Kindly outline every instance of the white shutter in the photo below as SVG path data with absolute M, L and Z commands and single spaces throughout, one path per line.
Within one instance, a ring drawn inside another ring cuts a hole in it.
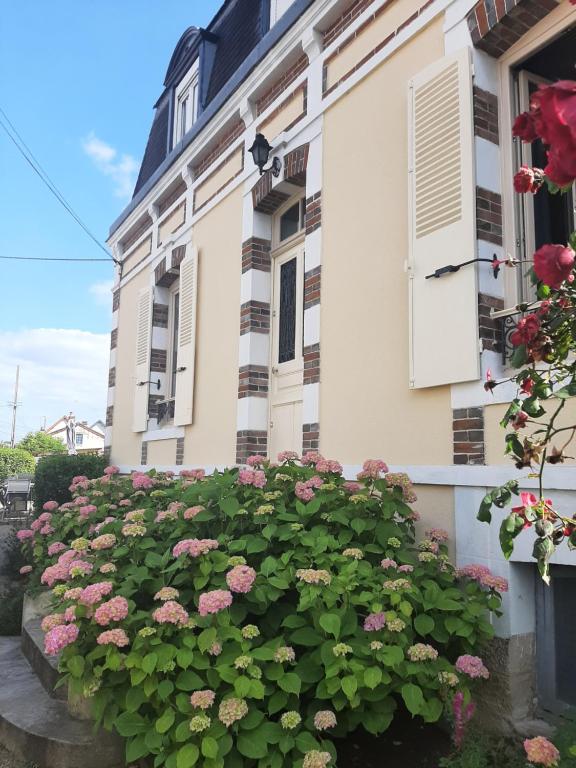
M 140 385 L 140 382 L 147 382 L 150 378 L 151 330 L 153 298 L 153 289 L 149 287 L 139 291 L 137 310 L 136 349 L 135 386 L 133 408 L 133 431 L 140 432 L 147 430 L 148 420 L 148 409 L 149 387 L 148 383 Z
M 190 252 L 182 261 L 180 265 L 179 329 L 176 382 L 174 425 L 179 426 L 193 423 L 193 411 L 195 353 L 196 331 L 196 316 L 198 269 L 198 250 L 194 247 L 189 247 Z
M 438 278 L 424 279 L 437 269 L 450 264 L 454 265 L 476 257 L 475 188 L 472 85 L 471 63 L 468 48 L 453 55 L 447 56 L 416 76 L 409 84 L 409 175 L 410 221 L 409 286 L 410 320 L 410 387 L 421 388 L 477 379 L 480 375 L 476 264 Z

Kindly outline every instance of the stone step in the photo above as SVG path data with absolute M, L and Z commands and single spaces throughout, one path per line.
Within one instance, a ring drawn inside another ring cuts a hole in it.
M 30 619 L 22 628 L 21 648 L 24 655 L 46 691 L 54 698 L 61 700 L 67 700 L 67 685 L 56 687 L 59 677 L 58 666 L 59 656 L 47 656 L 44 651 L 44 633 L 41 628 L 41 618 Z
M 71 717 L 64 702 L 52 698 L 47 692 L 23 655 L 18 637 L 2 637 L 0 641 L 0 742 L 17 755 L 43 768 L 125 768 L 124 749 L 121 740 L 109 733 L 101 731 L 95 733 L 92 722 L 76 720 Z

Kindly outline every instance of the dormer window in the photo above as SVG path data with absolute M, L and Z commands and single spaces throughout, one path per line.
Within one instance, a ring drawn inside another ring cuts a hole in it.
M 198 116 L 198 93 L 199 89 L 198 74 L 198 60 L 196 60 L 191 69 L 183 79 L 176 89 L 175 98 L 174 141 L 174 145 L 180 141 L 191 128 Z

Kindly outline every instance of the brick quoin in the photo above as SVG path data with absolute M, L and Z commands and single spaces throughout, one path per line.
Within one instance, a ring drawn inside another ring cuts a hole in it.
M 498 245 L 502 245 L 503 239 L 503 226 L 502 203 L 501 195 L 479 187 L 476 187 L 476 203 L 477 237 L 480 240 L 484 240 Z
M 146 465 L 148 460 L 148 445 L 146 441 L 143 441 L 141 445 L 141 455 L 140 464 L 142 465 Z
M 269 374 L 267 366 L 247 365 L 239 368 L 239 376 L 238 399 L 249 397 L 267 397 L 268 389 Z
M 118 333 L 118 329 L 116 328 L 111 331 L 111 333 L 110 348 L 113 349 L 117 347 Z
M 168 305 L 156 303 L 154 303 L 153 306 L 152 324 L 154 327 L 167 328 L 168 326 L 168 316 L 169 310 Z
M 105 425 L 108 427 L 113 425 L 113 413 L 114 407 L 115 406 L 111 405 L 107 407 L 106 412 L 106 421 Z
M 495 95 L 474 86 L 473 100 L 474 108 L 474 129 L 475 135 L 485 139 L 497 145 L 499 144 L 498 107 L 498 100 Z
M 268 334 L 270 329 L 270 307 L 269 303 L 255 301 L 251 300 L 241 305 L 240 320 L 240 335 L 252 332 Z
M 261 271 L 270 272 L 271 268 L 271 244 L 270 240 L 253 237 L 245 241 L 242 245 L 242 271 L 243 273 L 251 269 L 257 269 Z
M 479 293 L 479 337 L 482 342 L 483 349 L 485 349 L 501 353 L 503 344 L 501 319 L 491 319 L 491 310 L 499 311 L 504 309 L 504 302 L 502 299 Z
M 482 407 L 475 408 L 453 409 L 453 463 L 460 465 L 481 465 L 485 463 L 484 420 L 484 411 Z
M 315 451 L 319 450 L 319 442 L 320 428 L 318 423 L 309 423 L 303 425 L 303 440 L 302 449 L 303 453 L 310 451 Z
M 112 312 L 116 312 L 119 308 L 120 300 L 120 289 L 118 289 L 113 292 Z
M 321 266 L 319 266 L 305 273 L 304 278 L 304 308 L 305 310 L 315 305 L 320 303 L 321 295 Z
M 179 466 L 183 465 L 184 461 L 184 439 L 185 438 L 181 437 L 176 439 L 176 451 L 175 464 Z
M 254 430 L 237 431 L 236 464 L 245 464 L 249 455 L 259 455 L 266 456 L 267 452 L 267 432 Z
M 320 381 L 320 344 L 315 344 L 303 348 L 304 371 L 303 374 L 303 385 L 317 383 Z
M 306 174 L 309 152 L 309 144 L 307 143 L 295 149 L 291 152 L 285 155 L 283 164 L 284 172 L 284 180 L 298 186 L 305 187 L 306 181 Z
M 309 235 L 321 226 L 322 220 L 322 193 L 320 191 L 306 199 L 305 224 L 305 234 Z

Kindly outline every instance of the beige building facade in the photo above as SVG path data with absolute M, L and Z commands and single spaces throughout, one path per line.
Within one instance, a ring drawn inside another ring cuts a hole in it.
M 123 471 L 240 465 L 254 452 L 275 457 L 279 450 L 317 450 L 342 462 L 351 477 L 365 458 L 383 457 L 393 469 L 408 472 L 418 487 L 421 517 L 450 531 L 458 564 L 483 563 L 510 582 L 505 615 L 496 628 L 504 644 L 521 647 L 523 661 L 512 672 L 522 680 L 521 693 L 511 691 L 510 718 L 532 717 L 535 701 L 554 710 L 574 701 L 551 673 L 535 674 L 546 641 L 537 639 L 571 575 L 571 554 L 561 550 L 554 558 L 557 587 L 542 595 L 532 563 L 530 533 L 521 536 L 511 563 L 501 558 L 496 529 L 475 522 L 476 511 L 486 490 L 518 474 L 506 460 L 500 418 L 513 393 L 505 385 L 488 394 L 482 385 L 489 368 L 494 378 L 506 377 L 506 316 L 530 289 L 520 273 L 504 269 L 496 278 L 489 260 L 511 254 L 523 257 L 544 238 L 574 224 L 569 215 L 529 202 L 520 210 L 510 182 L 519 163 L 537 161 L 511 140 L 512 121 L 539 82 L 569 77 L 576 62 L 576 9 L 566 0 L 227 0 L 207 30 L 187 29 L 172 55 L 132 203 L 112 226 L 109 241 L 118 264 L 114 299 L 105 451 Z M 571 509 L 576 472 L 572 465 L 549 468 L 549 488 L 563 509 Z M 280 169 L 260 174 L 250 151 L 258 135 L 264 136 Z M 435 276 L 436 270 L 479 258 L 484 260 Z M 552 655 L 560 669 L 563 647 L 560 633 Z M 230 42 L 242 28 L 243 52 Z

